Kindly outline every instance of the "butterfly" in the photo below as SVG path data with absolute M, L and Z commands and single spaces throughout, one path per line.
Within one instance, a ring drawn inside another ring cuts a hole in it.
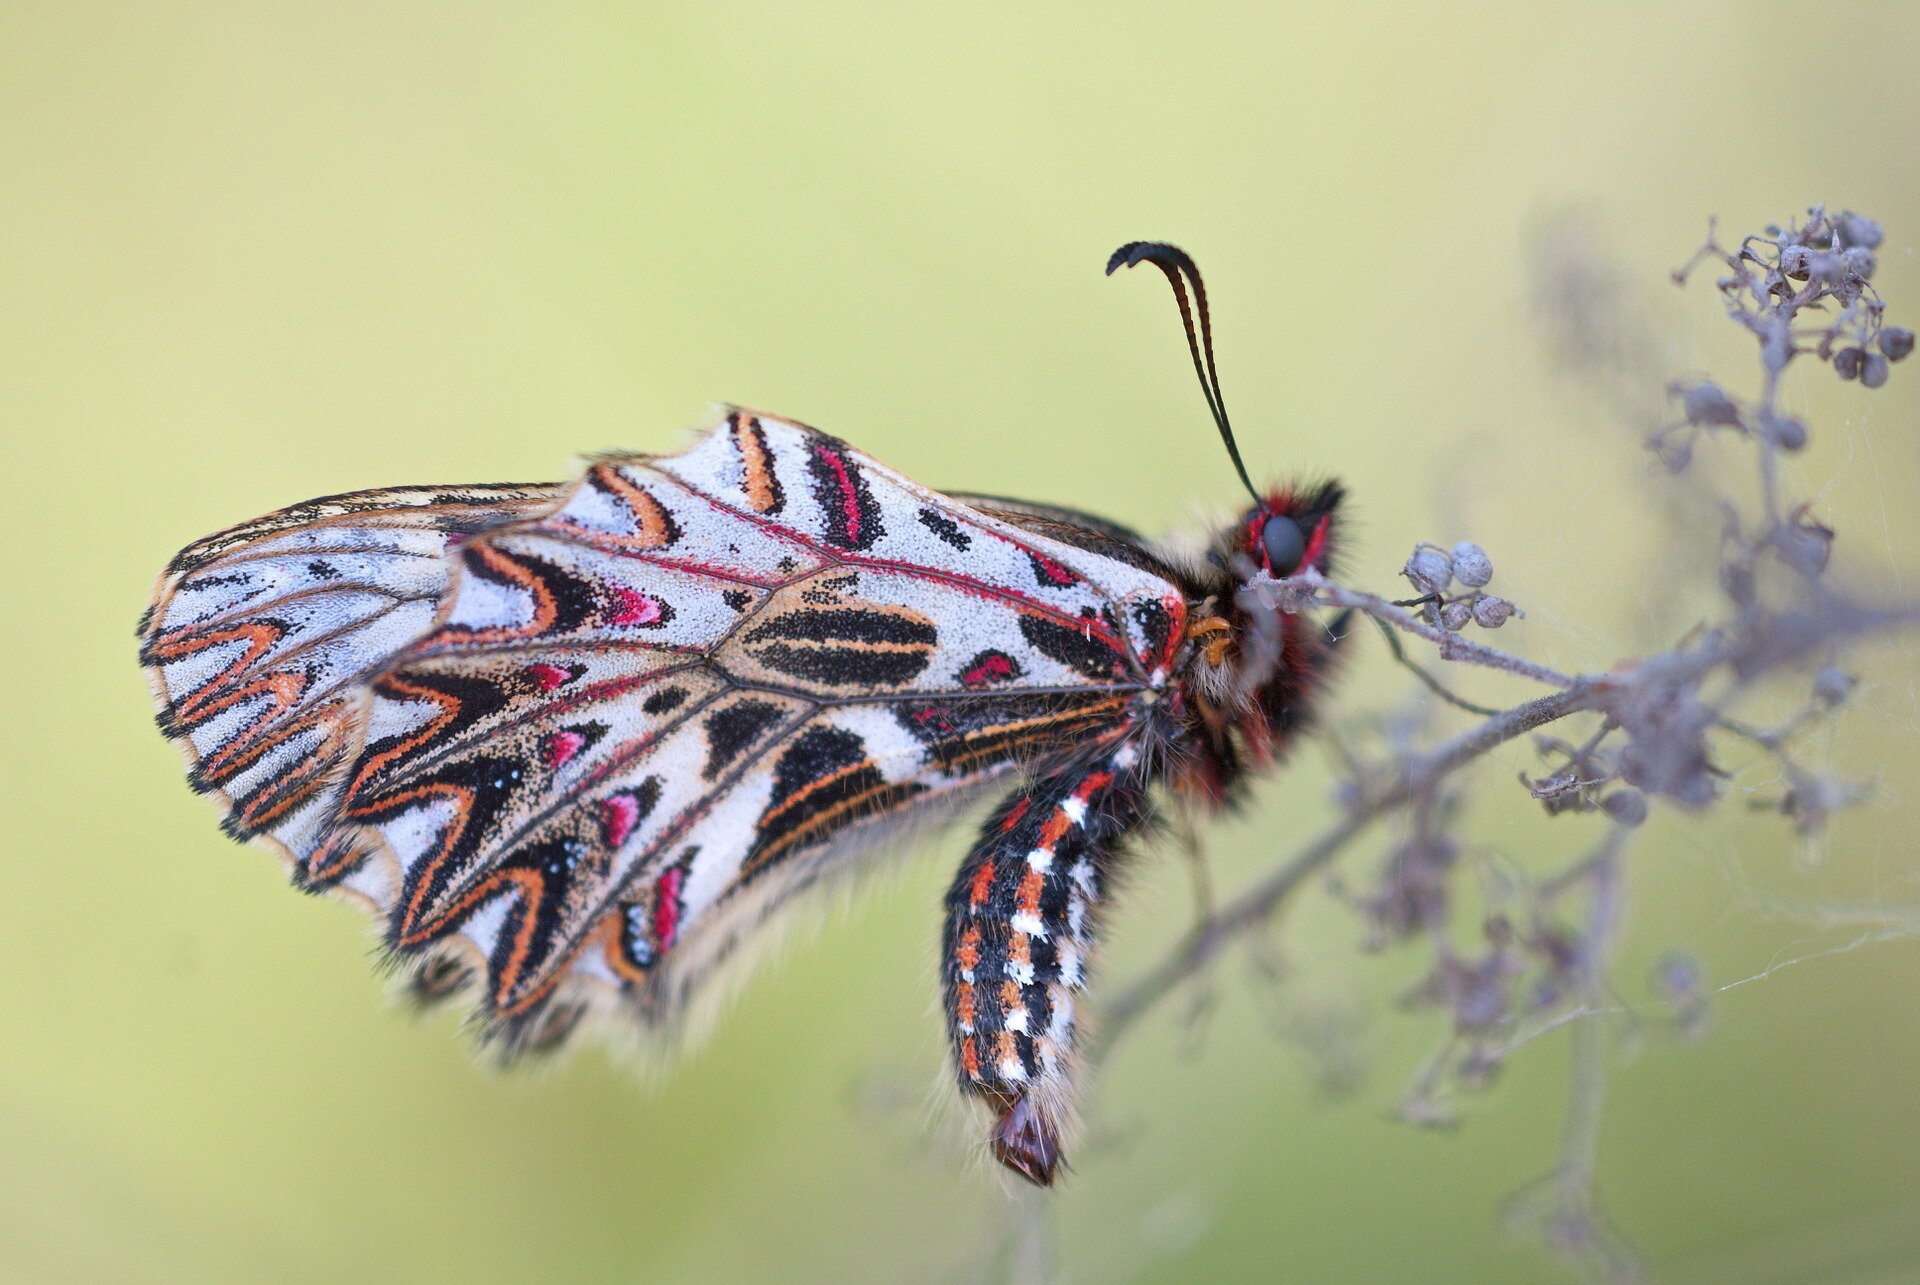
M 602 456 L 572 483 L 388 488 L 315 499 L 197 541 L 171 560 L 138 630 L 163 732 L 187 753 L 190 786 L 217 799 L 227 834 L 275 850 L 300 888 L 349 898 L 378 918 L 387 948 L 422 1001 L 463 1000 L 504 1055 L 551 1049 L 586 1027 L 671 1030 L 705 981 L 802 889 L 861 867 L 913 822 L 951 818 L 987 793 L 1001 793 L 945 898 L 941 1004 L 960 1092 L 987 1108 L 991 1152 L 1012 1171 L 1045 1186 L 1061 1169 L 1076 1069 L 1076 1006 L 1086 991 L 1104 908 L 1128 847 L 1168 804 L 1211 813 L 1232 806 L 1307 725 L 1335 666 L 1338 624 L 1279 612 L 1249 585 L 1331 563 L 1343 491 L 1334 483 L 1256 490 L 1240 457 L 1219 386 L 1205 288 L 1192 258 L 1165 243 L 1123 245 L 1106 271 L 1150 262 L 1170 281 L 1208 408 L 1251 503 L 1195 554 L 1171 553 L 1112 520 L 1042 503 L 927 489 L 823 431 L 737 407 L 676 454 Z

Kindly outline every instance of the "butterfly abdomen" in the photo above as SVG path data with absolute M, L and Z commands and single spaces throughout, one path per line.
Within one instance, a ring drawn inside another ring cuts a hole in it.
M 1129 741 L 1118 749 L 1040 778 L 994 813 L 948 894 L 943 963 L 947 1017 L 961 1090 L 984 1100 L 1000 1114 L 993 1145 L 1001 1160 L 1036 1182 L 1049 1183 L 1059 1160 L 1059 1133 L 1071 1074 L 1077 999 L 1086 986 L 1100 910 L 1119 843 L 1144 817 L 1146 800 L 1137 747 Z

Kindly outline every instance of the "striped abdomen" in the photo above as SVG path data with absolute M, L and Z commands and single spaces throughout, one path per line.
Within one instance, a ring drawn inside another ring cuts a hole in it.
M 1059 1129 L 1070 1087 L 1077 998 L 1085 987 L 1099 911 L 1117 847 L 1144 816 L 1145 792 L 1136 767 L 1137 752 L 1131 745 L 1037 780 L 995 813 L 948 894 L 943 956 L 947 1022 L 962 1091 L 985 1100 L 999 1115 L 992 1144 L 1001 1161 L 1036 1183 L 1049 1183 L 1059 1161 Z

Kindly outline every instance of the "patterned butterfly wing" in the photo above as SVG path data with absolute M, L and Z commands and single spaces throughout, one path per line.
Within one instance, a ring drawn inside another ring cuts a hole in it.
M 316 850 L 338 810 L 344 770 L 361 746 L 370 696 L 363 678 L 429 629 L 448 581 L 447 547 L 472 534 L 553 505 L 561 491 L 553 486 L 492 485 L 442 488 L 394 488 L 330 497 L 292 507 L 206 538 L 183 551 L 170 563 L 140 624 L 141 656 L 153 686 L 161 728 L 186 751 L 191 785 L 219 801 L 228 833 L 269 843 L 298 866 Z
M 309 883 L 350 889 L 384 909 L 394 949 L 424 961 L 420 978 L 438 992 L 473 983 L 492 1031 L 512 1048 L 556 1042 L 592 1007 L 616 1008 L 649 1023 L 675 1015 L 695 983 L 794 891 L 831 872 L 885 821 L 928 816 L 1015 766 L 1121 736 L 1146 691 L 1162 682 L 1182 625 L 1182 597 L 1162 576 L 975 511 L 922 488 L 823 433 L 738 411 L 676 456 L 604 458 L 553 507 L 472 536 L 449 553 L 454 573 L 435 625 L 373 678 L 365 744 L 345 781 L 337 822 L 300 868 Z

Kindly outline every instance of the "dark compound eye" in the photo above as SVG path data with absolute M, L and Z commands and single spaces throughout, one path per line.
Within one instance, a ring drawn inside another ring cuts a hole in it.
M 1299 525 L 1287 516 L 1277 514 L 1267 518 L 1262 531 L 1262 544 L 1270 574 L 1276 577 L 1285 577 L 1297 570 L 1305 554 L 1306 538 Z

